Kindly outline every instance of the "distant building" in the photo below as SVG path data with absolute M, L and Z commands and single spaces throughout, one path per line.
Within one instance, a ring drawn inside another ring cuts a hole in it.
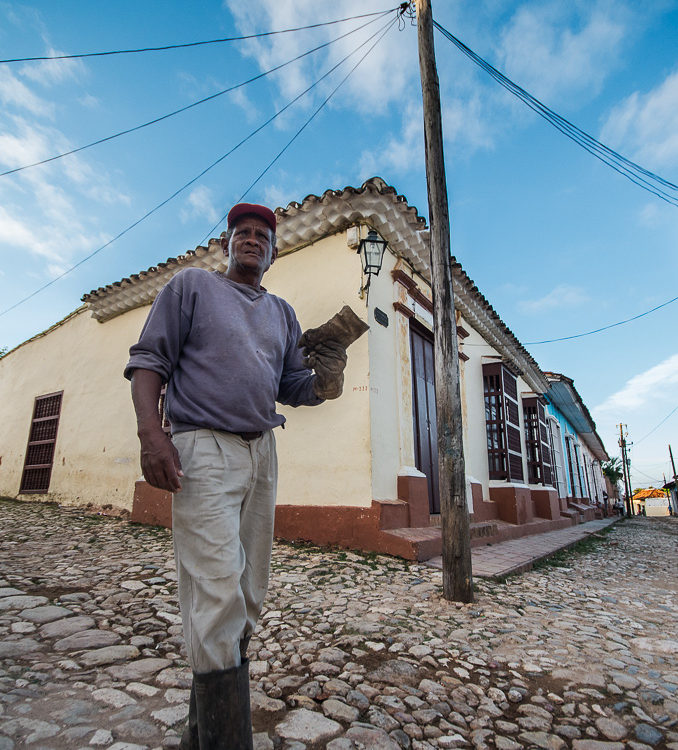
M 595 424 L 588 409 L 574 386 L 574 380 L 558 373 L 545 372 L 550 386 L 546 396 L 547 400 L 548 424 L 553 448 L 554 484 L 558 491 L 559 497 L 568 499 L 573 506 L 582 501 L 603 509 L 606 515 L 610 505 L 607 486 L 602 470 L 602 465 L 609 457 L 597 432 Z
M 632 495 L 632 501 L 635 513 L 638 515 L 657 516 L 665 516 L 669 515 L 669 490 L 650 488 L 649 489 L 639 490 Z

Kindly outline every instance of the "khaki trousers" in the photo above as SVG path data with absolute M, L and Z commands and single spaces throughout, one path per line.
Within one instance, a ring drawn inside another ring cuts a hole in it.
M 259 438 L 249 441 L 230 433 L 202 429 L 174 435 L 173 441 L 179 453 L 183 471 L 182 490 L 173 496 L 173 537 L 178 580 L 178 594 L 189 661 L 194 672 L 199 673 L 228 669 L 241 664 L 240 642 L 254 631 L 268 587 L 277 481 L 277 459 L 273 431 L 267 431 Z

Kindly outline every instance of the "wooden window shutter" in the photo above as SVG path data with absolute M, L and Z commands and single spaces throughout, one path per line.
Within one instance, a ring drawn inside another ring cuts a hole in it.
M 504 387 L 504 400 L 505 404 L 507 445 L 508 453 L 509 476 L 511 480 L 524 481 L 520 427 L 518 394 L 517 389 L 517 378 L 503 365 L 502 372 Z
M 574 444 L 574 453 L 576 464 L 577 474 L 580 490 L 579 495 L 580 498 L 588 497 L 588 493 L 584 468 L 582 464 L 583 457 L 581 454 L 581 449 L 578 444 Z
M 502 363 L 487 363 L 483 367 L 489 469 L 490 479 L 524 480 L 519 420 L 519 410 L 516 378 Z
M 543 404 L 540 399 L 537 406 L 539 417 L 539 429 L 541 449 L 541 458 L 543 477 L 543 485 L 555 485 L 553 474 L 553 463 L 550 444 L 550 436 L 546 412 Z
M 544 406 L 539 398 L 535 396 L 523 399 L 524 418 L 528 471 L 528 481 L 534 484 L 553 485 L 553 478 L 551 453 L 548 428 Z
M 565 440 L 567 452 L 568 467 L 569 473 L 571 492 L 571 497 L 579 498 L 583 496 L 582 491 L 581 477 L 579 471 L 579 463 L 577 453 L 577 447 L 574 441 L 574 436 L 567 434 Z
M 22 478 L 19 492 L 23 494 L 42 494 L 48 491 L 51 477 L 63 392 L 59 392 L 36 397 L 34 407 Z

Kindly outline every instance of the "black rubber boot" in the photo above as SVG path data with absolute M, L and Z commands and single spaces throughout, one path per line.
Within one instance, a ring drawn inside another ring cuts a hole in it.
M 191 686 L 191 691 L 190 695 L 188 723 L 182 735 L 179 747 L 179 750 L 200 750 L 200 746 L 199 742 L 195 687 L 193 682 Z
M 249 668 L 248 661 L 244 660 L 241 666 L 226 670 L 200 674 L 194 674 L 194 682 L 196 702 L 199 743 L 200 750 L 252 750 L 252 732 L 249 687 Z

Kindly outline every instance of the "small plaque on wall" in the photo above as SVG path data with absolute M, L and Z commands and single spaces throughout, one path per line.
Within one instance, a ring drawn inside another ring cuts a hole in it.
M 375 308 L 374 313 L 374 317 L 377 322 L 383 326 L 388 327 L 389 322 L 388 315 L 383 311 L 379 308 Z

